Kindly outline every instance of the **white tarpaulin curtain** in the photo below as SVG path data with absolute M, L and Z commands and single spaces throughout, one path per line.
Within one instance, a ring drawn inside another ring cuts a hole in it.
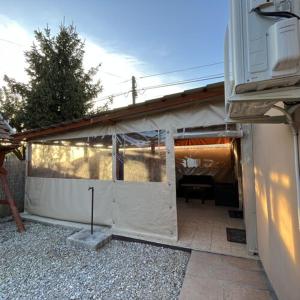
M 86 129 L 53 136 L 44 140 L 32 141 L 32 160 L 28 167 L 29 175 L 26 180 L 26 193 L 25 206 L 27 211 L 34 214 L 59 219 L 88 223 L 90 219 L 90 194 L 87 190 L 89 186 L 95 186 L 95 220 L 97 224 L 111 225 L 115 232 L 123 233 L 129 236 L 135 236 L 140 238 L 152 236 L 162 240 L 170 239 L 177 240 L 176 178 L 175 173 L 175 156 L 173 135 L 179 128 L 202 127 L 224 124 L 224 106 L 222 102 L 192 105 L 188 108 L 180 109 L 129 121 L 118 122 L 114 125 L 103 126 L 99 125 Z M 123 180 L 119 172 L 120 152 L 123 156 Z M 64 148 L 63 142 L 70 142 L 69 148 Z M 74 142 L 87 144 L 70 145 Z M 75 141 L 82 138 L 84 141 Z M 93 139 L 98 142 L 93 143 Z

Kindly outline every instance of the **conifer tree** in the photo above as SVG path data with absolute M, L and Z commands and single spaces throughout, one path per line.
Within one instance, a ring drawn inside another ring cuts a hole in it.
M 67 26 L 61 25 L 57 35 L 53 36 L 48 26 L 43 30 L 37 30 L 34 32 L 35 36 L 35 41 L 30 50 L 25 52 L 26 61 L 28 65 L 26 69 L 29 79 L 28 84 L 19 83 L 7 77 L 5 79 L 9 87 L 11 94 L 2 101 L 0 111 L 5 110 L 11 103 L 5 99 L 15 100 L 21 97 L 22 101 L 22 105 L 16 106 L 17 114 L 16 122 L 20 123 L 13 125 L 19 129 L 29 129 L 47 126 L 56 123 L 66 121 L 83 117 L 91 111 L 93 106 L 92 101 L 102 90 L 102 87 L 99 81 L 94 84 L 93 77 L 97 72 L 100 65 L 87 71 L 83 69 L 84 43 L 80 38 L 73 25 Z

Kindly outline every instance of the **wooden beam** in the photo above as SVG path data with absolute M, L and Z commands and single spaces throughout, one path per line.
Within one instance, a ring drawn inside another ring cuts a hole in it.
M 7 175 L 7 171 L 1 165 L 0 170 L 0 183 L 1 183 L 4 194 L 7 200 L 1 200 L 0 204 L 7 204 L 9 207 L 16 224 L 19 232 L 23 232 L 25 231 L 25 227 L 23 223 L 19 213 L 15 202 L 13 198 L 8 184 Z

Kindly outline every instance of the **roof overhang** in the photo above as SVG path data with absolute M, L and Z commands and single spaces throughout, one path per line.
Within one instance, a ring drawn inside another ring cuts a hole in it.
M 179 109 L 194 104 L 205 103 L 219 101 L 224 101 L 224 82 L 213 84 L 203 87 L 189 90 L 179 93 L 174 94 L 132 105 L 108 111 L 89 117 L 57 124 L 45 128 L 41 128 L 18 133 L 13 136 L 18 140 L 23 140 L 28 141 L 43 137 L 72 131 L 76 131 L 100 124 L 107 125 L 111 125 L 124 120 L 135 119 L 164 112 Z

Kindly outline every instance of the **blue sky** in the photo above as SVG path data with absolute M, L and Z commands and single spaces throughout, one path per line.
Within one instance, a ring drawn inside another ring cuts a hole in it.
M 144 75 L 172 70 L 180 69 L 223 61 L 223 51 L 224 37 L 227 21 L 227 1 L 191 0 L 187 1 L 179 0 L 150 1 L 142 0 L 107 0 L 73 1 L 67 0 L 35 1 L 31 0 L 21 1 L 12 0 L 8 1 L 1 0 L 1 15 L 0 22 L 10 22 L 20 27 L 30 35 L 35 28 L 42 28 L 47 24 L 55 30 L 64 18 L 66 24 L 73 22 L 81 36 L 93 44 L 105 49 L 106 53 L 113 53 L 127 59 L 132 68 L 127 71 L 136 72 L 140 75 Z M 223 72 L 223 65 L 222 65 L 161 76 L 149 84 L 171 82 L 205 76 Z M 105 57 L 100 57 L 102 52 L 97 55 L 94 50 L 94 57 L 89 64 L 103 62 L 103 69 L 116 75 L 114 80 L 126 77 L 130 74 L 124 74 L 124 67 L 119 69 L 117 64 L 105 63 Z M 181 90 L 204 84 L 200 82 L 193 84 L 180 86 Z M 8 43 L 0 40 L 1 49 L 8 47 Z M 160 94 L 172 92 L 171 90 L 161 89 Z M 138 80 L 140 87 L 148 84 Z M 10 34 L 10 39 L 18 38 Z M 106 91 L 111 93 L 111 87 Z M 0 39 L 3 38 L 0 31 Z M 7 40 L 7 34 L 3 37 Z

